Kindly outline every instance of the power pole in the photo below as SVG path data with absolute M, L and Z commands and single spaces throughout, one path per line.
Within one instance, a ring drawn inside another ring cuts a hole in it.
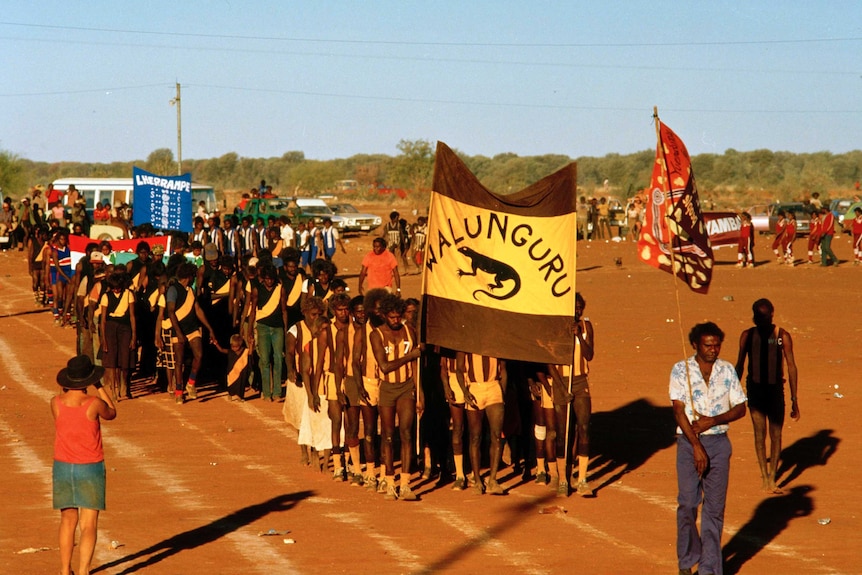
M 181 96 L 180 98 L 181 87 L 178 81 L 176 85 L 177 123 L 178 154 L 178 170 L 177 175 L 182 175 L 182 142 L 181 119 Z
M 181 86 L 178 81 L 176 84 L 176 97 L 170 101 L 171 105 L 175 105 L 177 110 L 177 171 L 178 169 L 177 175 L 182 175 L 182 144 L 181 121 Z

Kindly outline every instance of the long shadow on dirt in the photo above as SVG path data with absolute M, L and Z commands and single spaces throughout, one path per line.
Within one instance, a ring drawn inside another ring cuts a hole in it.
M 723 548 L 723 554 L 725 559 L 724 574 L 733 575 L 739 572 L 744 564 L 751 559 L 788 527 L 791 520 L 801 517 L 807 517 L 813 512 L 814 504 L 809 492 L 813 490 L 810 485 L 795 486 L 783 496 L 769 496 L 759 504 L 750 520 L 741 528 Z
M 626 474 L 640 467 L 656 453 L 675 444 L 675 423 L 671 406 L 657 406 L 644 399 L 638 399 L 615 410 L 606 412 L 599 412 L 592 414 L 590 422 L 590 452 L 595 454 L 590 463 L 590 480 L 595 492 L 617 481 Z
M 271 513 L 287 511 L 294 507 L 297 503 L 313 495 L 313 492 L 307 490 L 278 496 L 258 504 L 245 507 L 205 525 L 178 534 L 154 544 L 147 548 L 95 568 L 92 573 L 114 568 L 127 563 L 133 563 L 118 573 L 122 575 L 143 570 L 175 554 L 210 543 L 242 528 Z
M 807 469 L 817 466 L 825 466 L 829 459 L 837 450 L 840 439 L 833 436 L 834 430 L 830 429 L 823 429 L 809 437 L 801 438 L 781 451 L 781 462 L 776 474 L 776 479 L 780 481 L 779 485 L 783 487 L 799 477 Z

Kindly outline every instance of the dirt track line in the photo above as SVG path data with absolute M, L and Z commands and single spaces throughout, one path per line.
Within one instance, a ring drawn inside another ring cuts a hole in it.
M 41 486 L 46 502 L 46 509 L 53 496 L 52 464 L 46 463 L 30 445 L 0 416 L 0 432 L 7 439 L 6 443 L 19 469 L 19 473 L 36 477 Z M 4 338 L 0 338 L 0 357 L 5 368 L 11 379 L 18 382 L 22 388 L 37 396 L 47 405 L 55 394 L 37 387 L 24 372 L 20 364 L 16 361 Z M 100 528 L 97 533 L 100 540 L 111 540 L 108 532 Z
M 208 508 L 199 499 L 195 491 L 185 486 L 184 481 L 169 468 L 146 459 L 144 450 L 134 443 L 125 439 L 119 434 L 109 431 L 106 427 L 103 440 L 117 453 L 114 458 L 128 462 L 159 489 L 181 497 L 171 498 L 170 503 L 184 510 L 199 512 Z M 269 575 L 274 569 L 283 572 L 300 573 L 295 564 L 275 552 L 269 544 L 254 534 L 237 531 L 224 535 L 231 542 L 241 556 L 247 560 L 254 572 Z M 16 361 L 4 339 L 0 338 L 0 354 L 7 369 L 17 380 L 25 390 L 48 403 L 53 394 L 29 378 L 20 364 Z M 214 515 L 209 517 L 201 516 L 202 521 L 214 522 L 219 518 Z M 107 539 L 111 537 L 100 529 L 100 537 Z M 51 474 L 49 468 L 45 465 L 47 477 Z
M 537 558 L 532 553 L 515 551 L 511 549 L 486 529 L 477 527 L 464 520 L 463 516 L 453 511 L 428 507 L 424 507 L 419 510 L 433 516 L 449 527 L 461 532 L 470 539 L 464 543 L 465 547 L 476 547 L 492 551 L 494 555 L 510 565 L 519 573 L 524 573 L 532 575 L 548 575 L 549 571 L 536 567 Z
M 424 568 L 419 561 L 419 557 L 408 550 L 399 545 L 395 539 L 371 530 L 373 523 L 366 520 L 362 514 L 354 512 L 325 513 L 324 517 L 355 527 L 365 536 L 373 540 L 390 556 L 396 560 L 400 566 L 413 572 Z
M 553 516 L 568 525 L 574 527 L 588 535 L 603 543 L 608 543 L 638 557 L 644 557 L 649 559 L 651 563 L 660 563 L 667 566 L 672 570 L 676 565 L 676 561 L 664 560 L 655 557 L 654 554 L 639 546 L 629 543 L 617 538 L 585 521 L 578 519 L 567 514 L 554 513 Z M 514 496 L 527 498 L 531 496 L 524 494 L 511 492 Z

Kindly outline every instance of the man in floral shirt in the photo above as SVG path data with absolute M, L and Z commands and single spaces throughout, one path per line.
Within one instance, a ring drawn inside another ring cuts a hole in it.
M 690 342 L 695 351 L 694 355 L 676 364 L 671 371 L 669 393 L 677 426 L 677 475 L 678 479 L 677 546 L 678 563 L 681 575 L 690 575 L 696 563 L 700 574 L 719 575 L 723 573 L 721 539 L 728 482 L 731 447 L 727 434 L 729 423 L 743 417 L 746 412 L 746 398 L 733 364 L 717 358 L 725 335 L 715 323 L 708 322 L 694 326 L 689 335 Z M 703 504 L 700 534 L 697 528 L 697 513 L 702 498 Z

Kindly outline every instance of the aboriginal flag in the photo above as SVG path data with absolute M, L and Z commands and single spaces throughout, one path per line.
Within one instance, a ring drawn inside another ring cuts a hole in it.
M 680 277 L 694 292 L 706 294 L 710 284 L 714 259 L 698 197 L 697 189 L 689 155 L 683 142 L 673 131 L 657 119 L 659 135 L 650 187 L 645 207 L 645 222 L 638 240 L 638 251 L 640 259 L 650 265 Z
M 527 188 L 511 195 L 498 195 L 485 188 L 451 149 L 438 141 L 423 274 L 422 335 L 425 343 L 499 358 L 569 365 L 573 354 L 572 324 L 574 313 L 576 256 L 576 167 L 573 163 Z

